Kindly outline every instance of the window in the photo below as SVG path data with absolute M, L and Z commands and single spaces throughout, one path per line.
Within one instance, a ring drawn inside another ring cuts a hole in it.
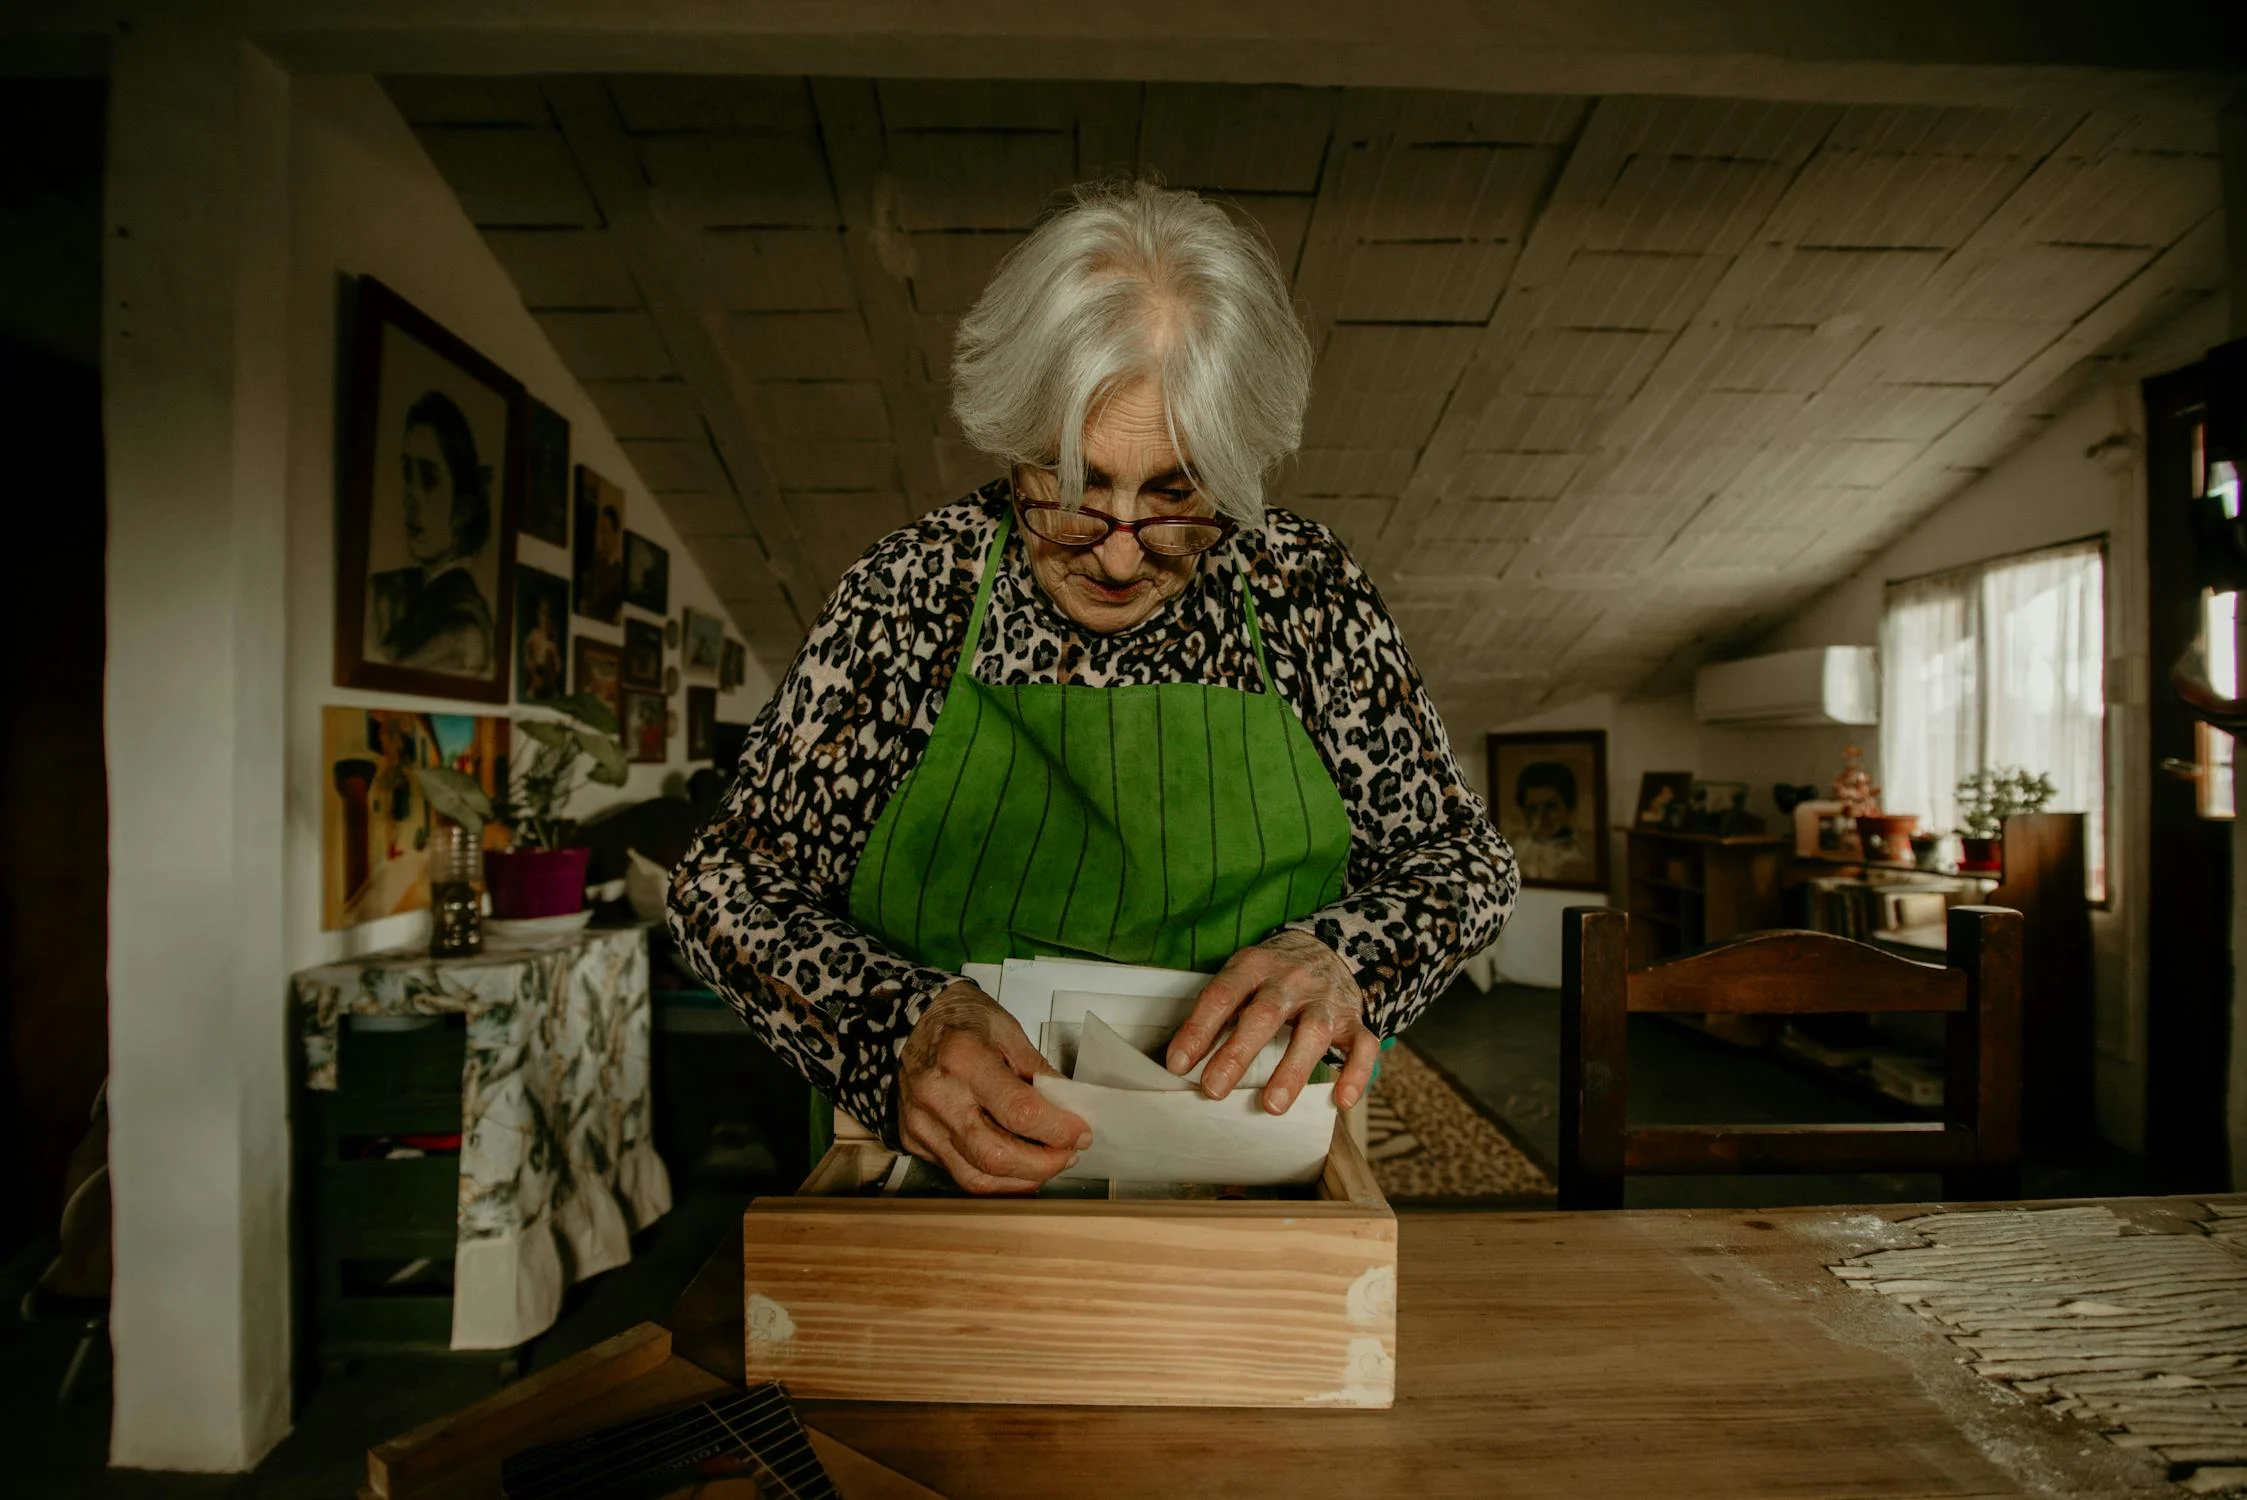
M 2200 654 L 2209 685 L 2224 698 L 2237 698 L 2239 688 L 2236 658 L 2236 592 L 2202 589 Z M 2196 727 L 2198 810 L 2203 818 L 2228 820 L 2235 815 L 2234 737 L 2201 721 Z M 2205 450 L 2205 424 L 2194 427 L 2194 493 L 2219 501 L 2226 516 L 2236 518 L 2240 512 L 2240 480 L 2235 466 L 2227 460 L 2208 461 Z
M 2009 765 L 2049 774 L 2059 790 L 2051 809 L 2088 814 L 2089 896 L 2103 901 L 2106 890 L 2104 707 L 2104 545 L 2094 541 L 2019 556 L 1889 586 L 1882 630 L 1881 770 L 1886 808 L 1919 814 L 1928 828 L 1957 826 L 1956 782 L 1977 770 Z

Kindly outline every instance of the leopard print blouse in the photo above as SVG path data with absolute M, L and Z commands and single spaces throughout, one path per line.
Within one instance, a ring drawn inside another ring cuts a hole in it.
M 897 1143 L 896 1075 L 907 1036 L 930 1000 L 961 976 L 908 962 L 855 927 L 847 917 L 850 880 L 875 822 L 925 748 L 957 664 L 983 561 L 1007 506 L 1001 482 L 883 538 L 845 576 L 773 697 L 753 723 L 730 796 L 690 849 L 674 877 L 668 925 L 685 959 L 737 1007 L 755 1034 L 858 1120 Z M 1257 690 L 1261 680 L 1240 603 L 1238 576 L 1246 568 L 1275 685 L 1305 723 L 1347 807 L 1353 835 L 1345 895 L 1292 927 L 1314 934 L 1352 965 L 1366 998 L 1368 1025 L 1384 1038 L 1401 1032 L 1449 982 L 1461 963 L 1495 939 L 1519 892 L 1515 860 L 1457 765 L 1443 726 L 1372 583 L 1323 525 L 1275 508 L 1263 530 L 1244 529 L 1205 555 L 1190 584 L 1145 623 L 1104 637 L 1070 621 L 1033 579 L 1017 533 L 1003 555 L 974 669 L 989 684 L 1073 683 L 1097 687 L 1188 681 Z

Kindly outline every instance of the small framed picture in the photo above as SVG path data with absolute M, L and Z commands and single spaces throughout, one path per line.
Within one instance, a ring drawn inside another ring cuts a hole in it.
M 1681 809 L 1688 801 L 1693 781 L 1692 772 L 1650 772 L 1643 773 L 1633 825 L 1642 829 L 1658 829 L 1671 827 L 1672 809 Z
M 624 540 L 624 603 L 661 616 L 668 611 L 668 551 L 637 532 L 627 531 Z
M 543 703 L 569 694 L 569 584 L 561 576 L 524 565 L 517 569 L 516 696 L 524 703 Z
M 574 575 L 576 614 L 613 625 L 620 619 L 624 593 L 624 530 L 626 498 L 622 489 L 582 464 L 576 470 Z
M 574 691 L 592 694 L 617 715 L 621 726 L 622 652 L 620 646 L 579 635 L 575 641 L 573 667 Z
M 679 674 L 676 666 L 667 666 L 664 671 L 663 692 L 667 697 L 677 695 L 679 688 Z
M 357 282 L 350 376 L 341 419 L 345 450 L 340 480 L 333 680 L 339 686 L 496 703 L 509 701 L 517 533 L 523 506 L 530 398 L 515 378 L 378 280 L 363 275 Z
M 678 649 L 681 638 L 679 620 L 675 617 L 664 621 L 664 634 L 667 647 L 674 650 Z
M 1525 886 L 1604 891 L 1609 888 L 1608 795 L 1606 773 L 1606 733 L 1602 729 L 1532 733 L 1493 734 L 1488 737 L 1490 805 L 1500 831 L 1512 846 Z
M 1838 801 L 1811 800 L 1796 803 L 1791 813 L 1796 857 L 1806 859 L 1855 859 L 1860 852 L 1856 845 L 1853 819 L 1848 821 L 1851 843 L 1844 849 L 1832 825 L 1842 818 L 1844 805 Z
M 712 759 L 715 752 L 715 728 L 717 720 L 717 689 L 706 686 L 689 686 L 686 695 L 686 758 L 691 761 Z
M 626 690 L 622 695 L 622 721 L 628 758 L 632 763 L 659 764 L 668 759 L 666 705 L 660 693 Z
M 569 422 L 558 413 L 533 398 L 530 405 L 525 508 L 521 528 L 523 534 L 559 547 L 567 547 L 570 504 Z
M 689 672 L 717 673 L 722 663 L 724 635 L 724 622 L 722 617 L 703 613 L 690 607 L 683 612 L 683 631 L 682 666 Z
M 744 643 L 730 639 L 724 640 L 719 684 L 721 692 L 743 686 L 746 682 L 746 648 Z
M 622 681 L 625 688 L 660 693 L 664 680 L 663 641 L 661 628 L 651 622 L 628 618 L 624 623 Z

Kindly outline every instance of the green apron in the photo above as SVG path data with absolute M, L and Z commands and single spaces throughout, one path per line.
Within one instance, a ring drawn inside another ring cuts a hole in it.
M 1274 687 L 1244 571 L 1239 589 L 1262 681 L 1261 693 L 1192 683 L 1095 688 L 1079 685 L 988 686 L 971 674 L 991 593 L 1013 526 L 1005 517 L 987 556 L 954 678 L 925 751 L 875 825 L 850 884 L 850 915 L 857 926 L 915 962 L 957 973 L 965 963 L 1056 955 L 1214 972 L 1239 949 L 1331 903 L 1344 889 L 1351 830 L 1345 805 L 1301 720 Z

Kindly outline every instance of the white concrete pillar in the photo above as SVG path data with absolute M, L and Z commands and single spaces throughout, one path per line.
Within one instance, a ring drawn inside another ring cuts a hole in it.
M 115 1212 L 113 1463 L 140 1468 L 246 1470 L 286 1432 L 289 1419 L 289 1145 L 282 900 L 288 77 L 238 37 L 153 18 L 144 13 L 115 39 L 105 219 L 104 404 L 109 482 L 107 740 L 110 822 L 111 1158 Z

